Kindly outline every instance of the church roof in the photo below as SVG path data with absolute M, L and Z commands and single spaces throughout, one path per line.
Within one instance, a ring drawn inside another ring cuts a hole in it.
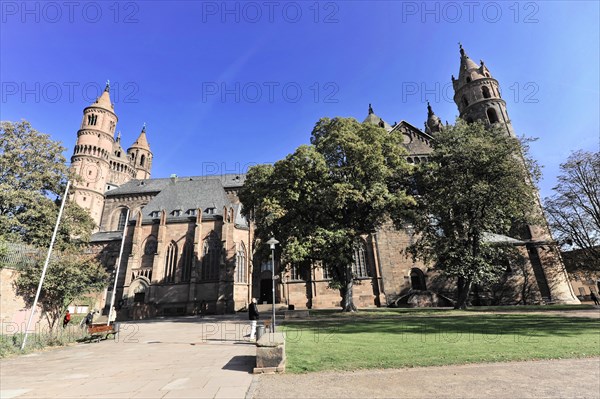
M 208 208 L 215 208 L 213 214 L 218 215 L 222 215 L 224 206 L 228 208 L 233 205 L 229 199 L 220 180 L 216 179 L 184 180 L 177 178 L 172 178 L 164 189 L 151 200 L 142 210 L 144 220 L 148 219 L 152 219 L 151 213 L 157 211 L 165 210 L 168 218 L 173 216 L 173 212 L 178 210 L 182 212 L 181 217 L 188 217 L 187 211 L 193 209 L 199 209 L 204 210 Z
M 171 181 L 171 178 L 154 178 L 152 179 L 133 179 L 115 189 L 109 191 L 104 194 L 108 197 L 122 195 L 149 193 L 156 193 L 161 191 L 166 188 Z M 241 187 L 244 183 L 246 176 L 245 174 L 224 174 L 222 175 L 194 176 L 188 177 L 178 177 L 177 180 L 180 181 L 191 180 L 195 181 L 202 180 L 219 180 L 224 188 L 228 188 Z

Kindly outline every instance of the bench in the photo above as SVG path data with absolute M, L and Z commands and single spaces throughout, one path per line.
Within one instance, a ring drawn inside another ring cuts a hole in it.
M 109 325 L 103 324 L 89 325 L 88 327 L 89 341 L 96 340 L 94 341 L 98 342 L 102 339 L 107 339 L 109 335 L 112 335 L 114 340 L 119 332 L 119 323 Z

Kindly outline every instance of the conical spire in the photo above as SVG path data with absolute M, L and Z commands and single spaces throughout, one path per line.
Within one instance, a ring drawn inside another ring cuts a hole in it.
M 137 139 L 132 145 L 131 147 L 134 147 L 141 148 L 149 150 L 150 148 L 147 140 L 146 133 L 146 124 L 144 123 L 143 127 L 140 134 Z
M 485 66 L 482 61 L 480 65 L 476 64 L 473 60 L 469 58 L 461 44 L 459 42 L 460 60 L 460 67 L 459 72 L 458 79 L 455 79 L 453 75 L 452 78 L 453 85 L 455 90 L 472 81 L 490 76 Z
M 431 133 L 440 131 L 442 127 L 442 123 L 440 119 L 433 111 L 431 106 L 429 102 L 427 102 L 428 116 L 427 122 L 425 124 L 425 129 L 426 133 L 432 134 Z
M 369 104 L 368 116 L 365 119 L 362 123 L 372 124 L 377 126 L 382 127 L 388 131 L 391 131 L 392 127 L 385 121 L 377 115 L 374 112 L 371 104 Z
M 110 82 L 111 81 L 107 80 L 105 88 L 103 92 L 98 98 L 94 104 L 91 105 L 96 106 L 103 108 L 112 112 L 114 111 L 114 106 L 111 102 L 110 97 L 109 91 L 110 93 Z

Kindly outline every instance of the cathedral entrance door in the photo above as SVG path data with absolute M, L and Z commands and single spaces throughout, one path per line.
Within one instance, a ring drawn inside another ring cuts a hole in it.
M 260 296 L 258 300 L 259 303 L 267 303 L 271 304 L 272 302 L 272 281 L 269 277 L 269 279 L 261 279 L 260 282 Z

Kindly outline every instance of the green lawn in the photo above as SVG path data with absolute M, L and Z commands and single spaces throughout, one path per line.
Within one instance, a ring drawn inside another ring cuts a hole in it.
M 406 312 L 390 309 L 391 312 L 361 312 L 350 315 L 339 312 L 317 312 L 317 318 L 306 321 L 285 322 L 283 329 L 286 333 L 287 370 L 293 373 L 329 370 L 348 370 L 378 368 L 390 368 L 517 360 L 584 357 L 600 355 L 600 320 L 588 318 L 565 317 L 534 314 L 479 314 L 471 312 L 444 313 L 437 310 Z

